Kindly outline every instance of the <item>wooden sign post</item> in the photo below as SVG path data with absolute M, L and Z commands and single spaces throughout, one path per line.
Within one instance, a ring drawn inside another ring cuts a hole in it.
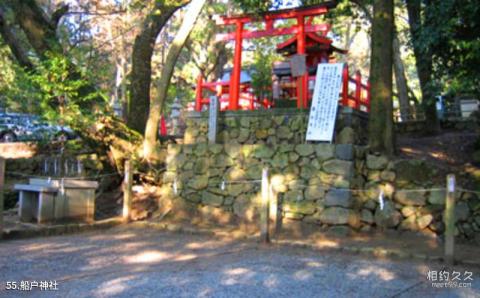
M 218 99 L 216 96 L 212 96 L 211 98 L 210 96 L 209 114 L 209 118 L 208 139 L 209 144 L 215 144 L 216 142 L 217 133 L 218 127 L 218 120 L 219 106 Z
M 260 237 L 261 242 L 266 243 L 270 243 L 269 230 L 269 220 L 270 198 L 270 192 L 268 172 L 268 168 L 264 167 L 262 171 L 261 192 L 261 203 L 260 214 L 261 212 L 260 218 L 261 222 L 260 223 Z
M 123 203 L 123 220 L 126 222 L 130 221 L 131 216 L 132 194 L 133 175 L 132 170 L 132 165 L 130 160 L 126 160 L 125 162 L 124 169 L 125 173 L 124 174 L 124 181 L 123 186 L 124 190 Z
M 445 258 L 445 262 L 450 265 L 453 265 L 454 261 L 454 245 L 455 217 L 455 177 L 452 173 L 447 176 L 447 182 L 446 201 L 444 217 L 445 231 L 445 252 L 444 250 Z

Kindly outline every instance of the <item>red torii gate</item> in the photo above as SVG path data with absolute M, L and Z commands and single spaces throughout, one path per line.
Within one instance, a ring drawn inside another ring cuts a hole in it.
M 230 33 L 221 34 L 217 34 L 216 41 L 226 41 L 235 40 L 234 63 L 229 85 L 229 110 L 237 110 L 240 90 L 240 80 L 242 57 L 242 45 L 243 39 L 247 39 L 283 35 L 296 35 L 297 43 L 297 54 L 306 54 L 306 34 L 322 31 L 326 34 L 330 29 L 330 25 L 326 24 L 321 24 L 315 25 L 311 23 L 311 18 L 326 13 L 337 5 L 336 2 L 331 1 L 316 5 L 300 8 L 280 10 L 266 13 L 260 16 L 250 15 L 246 15 L 227 17 L 219 17 L 216 21 L 216 25 L 235 25 L 235 31 Z M 308 102 L 308 72 L 297 78 L 297 108 L 307 108 Z M 274 22 L 281 19 L 296 19 L 296 24 L 290 27 L 284 28 L 275 28 Z M 265 30 L 253 30 L 255 31 L 244 30 L 245 24 L 253 22 L 263 22 L 265 26 Z M 308 22 L 304 22 L 308 16 L 310 19 Z

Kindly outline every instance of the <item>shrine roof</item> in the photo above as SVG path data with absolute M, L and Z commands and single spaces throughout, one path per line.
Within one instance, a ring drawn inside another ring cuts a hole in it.
M 345 55 L 348 51 L 336 47 L 332 45 L 332 41 L 329 37 L 319 35 L 315 33 L 307 33 L 306 38 L 307 54 L 326 50 L 330 53 L 337 52 Z M 293 36 L 284 42 L 277 45 L 277 52 L 282 53 L 287 55 L 291 55 L 297 53 L 297 36 Z

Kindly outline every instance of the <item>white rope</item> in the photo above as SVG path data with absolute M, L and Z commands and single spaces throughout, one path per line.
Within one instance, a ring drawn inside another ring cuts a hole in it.
M 467 189 L 462 188 L 458 188 L 455 190 L 462 192 L 473 193 L 479 195 L 480 195 L 480 191 L 469 190 Z
M 92 179 L 96 179 L 111 176 L 115 176 L 120 174 L 116 172 L 111 172 L 113 173 L 109 173 L 100 175 L 92 176 L 72 177 L 58 177 L 59 178 L 67 180 L 77 180 Z M 18 172 L 7 171 L 4 173 L 17 176 L 29 178 L 39 178 L 54 179 L 57 177 L 39 175 L 31 175 Z

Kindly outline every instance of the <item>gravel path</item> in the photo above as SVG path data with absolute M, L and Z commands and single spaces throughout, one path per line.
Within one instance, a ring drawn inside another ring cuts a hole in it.
M 330 252 L 326 253 L 305 249 L 279 246 L 262 247 L 251 241 L 237 241 L 198 235 L 177 234 L 134 228 L 119 227 L 104 231 L 73 235 L 0 242 L 0 296 L 5 297 L 202 297 L 393 297 L 480 297 L 480 270 L 476 268 L 457 267 L 445 269 L 452 274 L 454 270 L 464 275 L 465 271 L 472 272 L 471 287 L 444 289 L 433 288 L 427 277 L 428 270 L 440 272 L 443 266 L 438 263 L 423 263 L 404 260 L 400 261 L 384 260 Z M 6 290 L 7 282 L 16 282 L 19 287 L 22 281 L 56 281 L 58 290 L 41 291 L 37 286 L 30 291 Z

